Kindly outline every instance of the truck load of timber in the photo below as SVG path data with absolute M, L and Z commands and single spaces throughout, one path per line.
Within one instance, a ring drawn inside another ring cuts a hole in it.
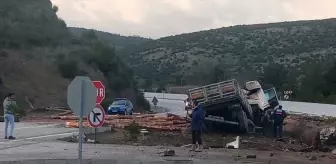
M 163 116 L 159 116 L 154 114 L 132 115 L 108 115 L 105 119 L 104 126 L 123 129 L 130 126 L 131 124 L 135 124 L 140 127 L 142 128 L 146 128 L 151 130 L 166 131 L 181 131 L 182 129 L 190 126 L 190 123 L 184 118 L 177 115 L 171 114 L 167 113 L 169 114 L 167 114 Z M 67 117 L 62 117 L 61 119 L 66 121 L 65 123 L 65 127 L 70 128 L 78 128 L 79 126 L 78 117 L 76 116 L 69 116 Z M 89 123 L 85 120 L 83 123 L 84 128 L 85 127 L 91 127 Z

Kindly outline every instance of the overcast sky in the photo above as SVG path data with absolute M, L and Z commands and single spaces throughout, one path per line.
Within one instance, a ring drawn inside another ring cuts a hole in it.
M 157 38 L 172 35 L 228 26 L 240 24 L 248 24 L 311 19 L 319 19 L 336 17 L 336 0 L 51 0 L 59 9 L 58 16 L 65 20 L 68 26 L 77 27 L 91 28 L 103 31 L 125 35 L 137 35 L 146 37 Z

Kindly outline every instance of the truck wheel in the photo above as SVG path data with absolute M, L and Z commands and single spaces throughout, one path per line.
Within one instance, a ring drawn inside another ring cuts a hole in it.
M 237 114 L 239 125 L 239 130 L 244 133 L 248 132 L 248 120 L 246 114 L 243 110 L 240 110 Z
M 213 131 L 213 125 L 212 121 L 205 121 L 203 129 L 206 131 Z
M 247 122 L 248 126 L 247 124 L 248 127 L 247 132 L 250 133 L 255 133 L 255 125 L 252 120 L 248 119 L 247 118 Z
M 262 125 L 261 118 L 262 120 L 262 115 L 263 111 L 262 113 L 261 109 L 257 108 L 252 108 L 253 110 L 253 116 L 255 125 L 260 126 Z

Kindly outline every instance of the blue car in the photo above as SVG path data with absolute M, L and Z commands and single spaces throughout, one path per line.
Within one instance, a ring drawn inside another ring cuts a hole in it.
M 108 108 L 107 113 L 110 115 L 116 114 L 131 115 L 133 114 L 133 106 L 131 101 L 125 98 L 117 98 Z

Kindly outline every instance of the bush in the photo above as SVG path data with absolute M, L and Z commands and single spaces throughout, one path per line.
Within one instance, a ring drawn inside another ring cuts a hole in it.
M 151 107 L 149 101 L 144 97 L 144 93 L 138 90 L 136 92 L 136 103 L 140 108 L 144 110 L 149 111 L 151 110 Z
M 126 129 L 129 133 L 130 135 L 130 139 L 133 140 L 137 140 L 137 138 L 140 133 L 140 128 L 135 122 L 134 120 L 131 125 L 126 128 Z
M 335 124 L 336 122 L 336 117 L 325 117 L 327 118 L 323 121 L 327 124 Z
M 106 112 L 107 110 L 109 106 L 109 105 L 113 103 L 114 99 L 108 98 L 104 100 L 101 104 L 101 105 L 105 110 Z

